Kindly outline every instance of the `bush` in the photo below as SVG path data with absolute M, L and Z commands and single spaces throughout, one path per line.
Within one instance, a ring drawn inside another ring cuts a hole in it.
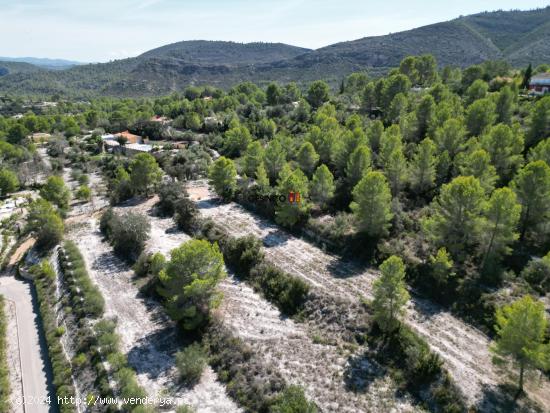
M 64 249 L 59 256 L 60 266 L 64 273 L 70 288 L 74 286 L 80 293 L 71 294 L 71 304 L 73 308 L 77 313 L 79 317 L 89 316 L 93 318 L 97 318 L 102 316 L 104 312 L 104 300 L 98 288 L 89 277 L 84 260 L 75 243 L 67 240 L 64 244 Z
M 541 259 L 536 258 L 531 260 L 520 274 L 538 293 L 543 295 L 550 291 L 550 253 L 547 256 Z
M 309 291 L 309 286 L 301 280 L 286 273 L 274 266 L 269 264 L 264 263 L 254 267 L 251 271 L 251 276 L 254 286 L 261 290 L 265 297 L 270 301 L 276 304 L 279 309 L 284 313 L 288 315 L 296 314 L 303 305 L 307 298 Z
M 86 185 L 82 185 L 77 189 L 76 194 L 75 194 L 77 198 L 83 201 L 88 201 L 91 199 L 92 195 L 91 189 L 87 186 Z
M 184 197 L 179 199 L 175 204 L 174 209 L 174 219 L 178 227 L 184 231 L 190 232 L 194 232 L 195 227 L 197 224 L 197 218 L 199 215 L 198 210 L 194 202 L 188 198 Z
M 121 215 L 112 212 L 106 211 L 104 215 L 109 214 L 106 218 L 102 217 L 100 224 L 100 228 L 104 234 L 106 234 L 116 253 L 124 258 L 132 261 L 137 259 L 144 248 L 146 242 L 149 237 L 150 228 L 150 224 L 147 218 L 141 214 L 132 212 L 128 212 Z
M 142 277 L 149 276 L 157 277 L 160 272 L 165 266 L 166 260 L 163 254 L 159 253 L 154 254 L 142 252 L 133 267 L 134 272 L 138 277 Z
M 99 228 L 100 228 L 100 232 L 107 238 L 109 238 L 111 234 L 112 220 L 114 216 L 114 211 L 112 208 L 108 208 L 103 214 L 100 219 Z
M 262 262 L 264 258 L 264 254 L 261 250 L 262 244 L 260 240 L 251 235 L 250 236 L 238 238 L 229 238 L 221 246 L 226 264 L 235 270 L 242 277 L 248 277 L 252 268 Z
M 62 219 L 50 203 L 43 199 L 39 198 L 29 205 L 27 223 L 27 230 L 35 232 L 37 240 L 36 242 L 37 248 L 44 249 L 50 248 L 57 244 L 62 240 L 64 232 L 64 225 Z
M 160 185 L 158 189 L 159 201 L 157 205 L 159 212 L 163 216 L 171 216 L 175 213 L 176 204 L 181 198 L 188 197 L 185 188 L 179 182 L 171 181 L 169 182 L 165 182 Z
M 199 344 L 195 343 L 176 353 L 176 364 L 180 377 L 181 381 L 188 385 L 196 384 L 199 381 L 207 362 L 206 355 L 202 347 Z
M 276 398 L 270 410 L 271 413 L 316 413 L 318 410 L 316 406 L 313 402 L 308 401 L 302 388 L 297 386 L 289 386 Z

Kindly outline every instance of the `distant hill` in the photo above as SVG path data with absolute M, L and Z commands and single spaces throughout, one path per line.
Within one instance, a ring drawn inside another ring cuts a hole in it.
M 9 62 L 16 62 L 27 63 L 43 68 L 55 70 L 62 69 L 66 69 L 74 66 L 84 64 L 79 62 L 61 59 L 40 58 L 30 57 L 21 57 L 17 58 L 9 57 L 0 57 L 0 61 Z
M 305 82 L 317 79 L 325 79 L 335 85 L 346 75 L 355 71 L 368 71 L 372 74 L 381 73 L 397 65 L 406 55 L 433 54 L 440 65 L 451 65 L 463 67 L 489 60 L 504 59 L 518 67 L 550 62 L 550 7 L 528 11 L 501 11 L 480 13 L 401 32 L 338 43 L 315 50 L 311 50 L 278 43 L 242 43 L 215 41 L 184 41 L 156 48 L 137 57 L 105 63 L 81 65 L 58 71 L 15 70 L 0 77 L 0 92 L 48 94 L 139 96 L 164 94 L 180 90 L 189 85 L 209 84 L 224 88 L 246 80 L 264 84 L 271 81 L 286 82 Z
M 310 51 L 310 49 L 302 48 L 279 43 L 242 43 L 218 41 L 211 41 L 198 40 L 194 41 L 184 41 L 163 46 L 144 53 L 137 58 L 141 60 L 151 58 L 163 59 L 164 58 L 173 58 L 186 62 L 199 65 L 222 65 L 235 66 L 266 63 L 292 58 L 299 55 Z
M 29 63 L 22 62 L 6 61 L 2 61 L 2 58 L 0 58 L 0 77 L 5 76 L 10 74 L 21 73 L 31 73 L 38 72 L 42 70 L 41 68 L 36 66 Z

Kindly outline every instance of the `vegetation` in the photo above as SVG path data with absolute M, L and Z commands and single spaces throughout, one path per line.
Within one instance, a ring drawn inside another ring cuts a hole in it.
M 48 354 L 53 370 L 53 383 L 55 387 L 56 394 L 58 398 L 75 397 L 75 391 L 72 380 L 71 373 L 71 366 L 64 353 L 58 333 L 58 329 L 57 320 L 55 312 L 55 273 L 52 267 L 47 261 L 43 261 L 42 263 L 31 268 L 31 272 L 35 275 L 34 282 L 36 289 L 39 306 L 41 322 L 45 334 L 48 347 Z M 71 404 L 60 404 L 59 407 L 61 413 L 76 411 L 76 406 Z
M 7 357 L 7 319 L 5 298 L 0 295 L 0 412 L 4 413 L 10 411 L 10 391 L 9 374 Z
M 121 214 L 114 213 L 112 210 L 108 210 L 103 215 L 100 221 L 100 229 L 114 247 L 115 252 L 124 258 L 134 262 L 143 250 L 146 242 L 149 237 L 150 227 L 150 223 L 145 216 L 132 212 Z
M 203 350 L 199 344 L 195 343 L 186 347 L 176 354 L 176 365 L 182 381 L 188 385 L 194 384 L 198 382 L 206 365 L 206 356 Z
M 170 252 L 171 257 L 159 275 L 160 284 L 157 291 L 164 299 L 165 306 L 169 315 L 175 320 L 179 322 L 185 330 L 195 330 L 203 326 L 208 322 L 211 310 L 219 304 L 221 297 L 216 287 L 220 280 L 226 276 L 222 254 L 217 245 L 204 240 L 191 240 Z
M 545 334 L 548 324 L 543 304 L 528 296 L 526 296 L 514 302 L 497 310 L 496 321 L 497 340 L 493 349 L 498 356 L 510 356 L 519 368 L 518 396 L 523 390 L 525 370 L 533 367 L 548 368 L 550 347 L 545 341 Z
M 44 249 L 48 249 L 59 243 L 63 239 L 64 227 L 63 221 L 53 206 L 47 201 L 41 198 L 36 200 L 31 202 L 28 208 L 27 225 L 26 230 L 35 234 L 37 240 L 36 243 L 37 247 Z

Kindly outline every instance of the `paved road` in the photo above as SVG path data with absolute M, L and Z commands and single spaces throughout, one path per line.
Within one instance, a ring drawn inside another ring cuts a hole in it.
M 56 396 L 52 384 L 51 371 L 49 365 L 46 345 L 37 311 L 38 311 L 33 289 L 28 281 L 17 280 L 11 276 L 1 276 L 0 281 L 0 293 L 16 304 L 18 329 L 23 381 L 23 389 L 26 400 L 33 401 L 43 400 L 50 395 L 52 405 L 34 403 L 26 406 L 26 413 L 50 413 L 57 412 Z

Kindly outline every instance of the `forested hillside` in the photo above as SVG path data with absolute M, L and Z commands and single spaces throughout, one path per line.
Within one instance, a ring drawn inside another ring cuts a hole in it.
M 550 7 L 529 11 L 502 11 L 481 13 L 398 33 L 364 38 L 335 44 L 315 50 L 274 43 L 243 43 L 211 41 L 186 41 L 159 47 L 134 58 L 99 64 L 79 66 L 61 71 L 33 71 L 18 67 L 4 72 L 0 79 L 0 92 L 20 94 L 62 94 L 74 96 L 157 96 L 179 90 L 189 85 L 213 85 L 226 89 L 242 81 L 250 81 L 265 85 L 271 81 L 304 83 L 319 79 L 327 80 L 331 86 L 336 87 L 346 75 L 358 71 L 367 71 L 376 76 L 385 73 L 408 55 L 432 54 L 441 65 L 464 67 L 488 60 L 505 60 L 517 68 L 544 63 L 550 59 Z

